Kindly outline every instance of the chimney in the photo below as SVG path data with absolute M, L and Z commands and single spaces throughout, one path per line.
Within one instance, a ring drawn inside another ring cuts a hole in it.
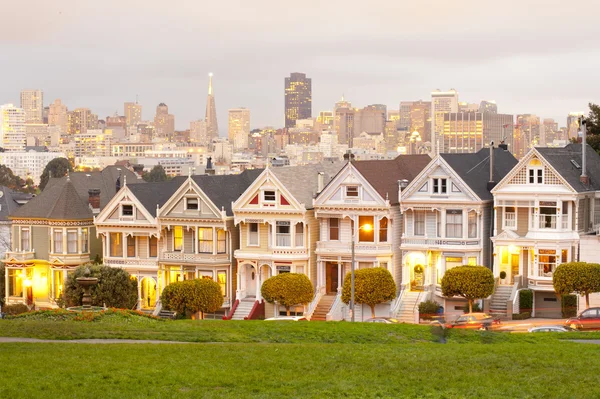
M 496 184 L 494 180 L 493 170 L 494 166 L 494 141 L 490 142 L 490 153 L 489 157 L 490 169 L 490 177 L 487 186 L 488 191 L 490 191 L 494 188 Z
M 89 205 L 93 211 L 95 213 L 99 212 L 100 208 L 100 194 L 101 190 L 99 189 L 89 189 L 88 192 L 88 201 Z
M 586 172 L 586 160 L 587 162 L 586 149 L 587 143 L 586 139 L 587 133 L 586 120 L 582 118 L 580 119 L 580 123 L 582 134 L 582 172 L 580 178 L 581 183 L 587 186 L 589 185 L 589 178 Z
M 324 188 L 324 172 L 318 172 L 317 181 L 317 193 L 320 193 Z
M 499 144 L 498 148 L 500 148 L 504 150 L 504 151 L 508 151 L 508 145 L 503 141 Z
M 210 157 L 207 158 L 207 163 L 205 171 L 206 175 L 215 175 L 215 171 L 212 165 L 212 158 Z

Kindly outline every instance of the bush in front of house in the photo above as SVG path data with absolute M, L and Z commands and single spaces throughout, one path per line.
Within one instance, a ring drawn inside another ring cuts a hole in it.
M 371 316 L 375 318 L 375 305 L 393 300 L 396 296 L 396 286 L 392 276 L 389 271 L 380 267 L 361 269 L 355 271 L 355 303 L 368 305 L 371 310 Z M 344 303 L 349 304 L 351 297 L 351 273 L 348 273 L 345 278 L 343 286 L 342 299 Z
M 306 275 L 298 273 L 283 273 L 266 279 L 261 288 L 261 294 L 268 303 L 277 303 L 285 307 L 288 317 L 290 314 L 290 308 L 296 305 L 305 305 L 309 303 L 313 300 L 314 292 L 312 284 Z
M 577 305 L 578 299 L 576 295 L 561 295 L 561 312 L 563 318 L 568 318 L 577 316 Z
M 21 314 L 26 313 L 30 310 L 29 309 L 26 304 L 14 304 L 12 305 L 6 305 L 2 307 L 2 312 L 7 315 L 17 315 Z
M 126 309 L 131 309 L 136 307 L 138 298 L 137 279 L 133 277 L 123 269 L 94 264 L 88 264 L 77 267 L 73 273 L 69 273 L 68 277 L 65 283 L 65 288 L 62 296 L 66 306 L 82 306 L 83 290 L 75 280 L 79 277 L 94 277 L 98 278 L 98 284 L 92 286 L 90 292 L 93 306 L 103 306 Z
M 562 296 L 575 293 L 586 297 L 586 308 L 589 308 L 589 294 L 596 292 L 600 292 L 600 265 L 595 263 L 579 262 L 570 262 L 559 265 L 553 273 L 553 283 L 554 289 L 557 294 Z
M 433 300 L 426 300 L 428 301 L 421 302 L 418 307 L 419 313 L 419 317 L 424 320 L 432 320 L 436 315 L 440 307 L 440 304 Z
M 524 313 L 528 312 L 531 313 L 533 306 L 533 291 L 531 290 L 520 290 L 519 293 L 519 313 Z
M 460 296 L 468 300 L 468 306 L 469 312 L 473 312 L 473 300 L 485 298 L 493 294 L 495 281 L 492 271 L 484 266 L 473 266 L 465 265 L 452 268 L 446 271 L 442 279 L 442 294 L 447 297 Z
M 189 317 L 194 314 L 200 312 L 203 319 L 204 313 L 211 313 L 217 311 L 223 305 L 223 297 L 220 285 L 211 279 L 197 279 L 193 280 L 186 280 L 169 284 L 164 289 L 161 296 L 162 305 L 164 309 L 171 310 L 184 317 Z

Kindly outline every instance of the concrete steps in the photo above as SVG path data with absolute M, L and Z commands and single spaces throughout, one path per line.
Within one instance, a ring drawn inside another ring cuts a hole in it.
M 232 320 L 242 320 L 249 315 L 256 301 L 254 298 L 250 298 L 252 299 L 242 299 L 239 303 L 233 315 Z
M 403 297 L 399 308 L 395 315 L 392 315 L 401 322 L 413 324 L 415 323 L 415 312 L 418 311 L 416 304 L 421 299 L 427 294 L 423 292 L 406 292 Z
M 330 310 L 332 305 L 335 300 L 336 295 L 326 295 L 322 296 L 314 311 L 310 321 L 326 321 L 326 315 Z
M 510 298 L 512 291 L 513 286 L 505 285 L 497 285 L 496 290 L 492 296 L 490 302 L 490 309 L 489 314 L 502 317 L 510 317 L 507 314 L 507 302 Z

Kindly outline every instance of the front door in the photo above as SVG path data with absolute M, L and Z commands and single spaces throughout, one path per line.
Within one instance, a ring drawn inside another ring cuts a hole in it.
M 511 254 L 511 283 L 514 284 L 514 279 L 519 273 L 519 254 Z
M 339 283 L 338 278 L 338 265 L 334 263 L 328 262 L 326 264 L 326 288 L 327 294 L 332 294 L 337 293 Z
M 258 278 L 257 274 L 256 276 L 256 271 L 254 267 L 250 265 L 246 265 L 246 292 L 248 297 L 255 297 L 256 295 L 256 278 Z

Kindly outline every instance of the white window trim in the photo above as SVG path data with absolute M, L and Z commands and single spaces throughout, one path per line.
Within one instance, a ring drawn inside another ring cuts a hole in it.
M 120 206 L 120 217 L 125 218 L 135 218 L 136 214 L 136 212 L 135 207 L 133 203 L 121 203 Z M 124 215 L 123 212 L 123 207 L 126 206 L 131 206 L 132 208 L 132 215 Z
M 277 202 L 277 190 L 273 189 L 270 189 L 266 190 L 262 190 L 261 192 L 262 202 L 265 203 L 272 204 L 276 204 Z M 275 193 L 274 194 L 275 198 L 272 200 L 268 200 L 265 198 L 265 194 L 267 191 Z
M 180 226 L 182 230 L 182 240 L 181 249 L 177 250 L 175 247 L 175 227 L 180 227 L 178 226 L 173 226 L 172 231 L 172 251 L 175 252 L 179 252 L 183 253 L 184 252 L 185 232 L 183 226 Z M 126 246 L 126 243 L 123 244 Z
M 200 212 L 201 208 L 201 202 L 199 198 L 197 197 L 184 197 L 184 210 L 187 211 Z M 188 200 L 190 199 L 195 199 L 197 202 L 197 209 L 188 209 Z
M 258 223 L 248 223 L 247 226 L 247 246 L 250 247 L 260 247 L 260 224 Z M 250 225 L 252 224 L 256 224 L 257 226 L 257 233 L 256 231 L 257 237 L 257 243 L 255 244 L 251 244 L 250 241 L 250 234 L 251 236 Z
M 515 213 L 514 211 L 515 219 L 515 225 L 514 227 L 510 227 L 506 225 L 506 208 L 508 207 L 502 207 L 502 228 L 505 230 L 512 230 L 516 231 L 518 227 L 518 219 L 517 217 L 518 213 L 518 209 L 515 205 Z
M 357 200 L 359 200 L 361 197 L 361 186 L 357 184 L 351 184 L 347 185 L 344 185 L 343 196 L 344 194 L 344 199 Z M 347 194 L 349 186 L 350 187 L 356 187 L 357 191 L 356 189 L 357 195 L 355 196 L 350 196 Z
M 543 166 L 529 166 L 527 169 L 527 184 L 536 184 L 534 185 L 544 184 L 545 180 L 545 175 Z M 530 177 L 530 171 L 533 170 L 534 172 L 534 182 L 532 183 L 529 181 Z M 538 183 L 538 171 L 542 171 L 542 183 Z
M 443 196 L 448 195 L 449 189 L 448 191 L 449 185 L 449 181 L 448 177 L 432 177 L 431 180 L 431 194 L 434 195 L 438 195 Z M 435 184 L 434 185 L 435 180 L 438 180 L 438 186 L 439 192 L 434 192 L 434 188 Z M 445 188 L 445 192 L 441 192 L 442 186 L 442 180 L 446 180 Z

